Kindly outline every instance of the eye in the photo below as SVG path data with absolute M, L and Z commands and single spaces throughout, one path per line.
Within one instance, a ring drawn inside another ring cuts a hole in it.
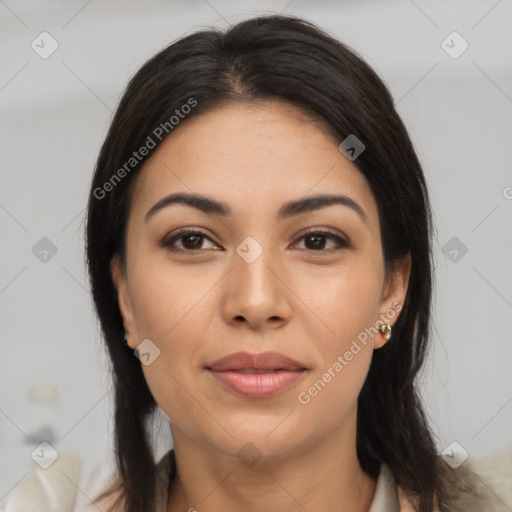
M 185 252 L 193 252 L 203 250 L 203 246 L 204 240 L 208 240 L 213 243 L 213 241 L 203 232 L 196 230 L 185 230 L 176 234 L 169 239 L 165 239 L 160 243 L 161 247 L 168 248 L 171 250 Z M 176 246 L 176 242 L 179 242 L 180 247 Z
M 351 247 L 351 244 L 336 234 L 325 231 L 312 230 L 300 237 L 298 241 L 303 240 L 307 248 L 304 249 L 316 252 L 331 252 L 332 248 L 326 248 L 326 239 L 332 242 L 339 247 L 338 248 L 334 247 L 334 251 Z
M 179 232 L 170 238 L 164 240 L 159 244 L 163 248 L 167 248 L 170 250 L 180 252 L 198 252 L 205 249 L 203 241 L 208 240 L 213 244 L 214 250 L 218 250 L 218 246 L 215 245 L 211 238 L 201 231 L 188 229 Z M 314 252 L 329 252 L 351 247 L 351 244 L 336 234 L 325 231 L 311 230 L 299 238 L 298 241 L 304 240 L 305 245 L 305 249 Z M 326 247 L 329 241 L 336 247 Z

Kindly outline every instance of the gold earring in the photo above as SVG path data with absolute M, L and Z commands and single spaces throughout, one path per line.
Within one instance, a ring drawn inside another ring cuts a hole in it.
M 389 340 L 391 336 L 392 327 L 388 324 L 382 324 L 379 328 L 379 330 L 383 335 L 386 340 Z
M 127 339 L 128 331 L 125 330 L 124 336 L 124 340 L 126 344 L 127 343 Z

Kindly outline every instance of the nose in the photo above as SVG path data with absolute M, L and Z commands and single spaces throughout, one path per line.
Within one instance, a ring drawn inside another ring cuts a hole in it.
M 283 272 L 279 270 L 277 262 L 271 258 L 270 250 L 264 250 L 257 259 L 251 262 L 245 260 L 237 254 L 234 255 L 233 267 L 225 280 L 222 308 L 225 321 L 235 326 L 245 324 L 252 329 L 257 330 L 268 328 L 279 328 L 289 322 L 292 310 L 290 300 L 291 291 L 286 285 Z

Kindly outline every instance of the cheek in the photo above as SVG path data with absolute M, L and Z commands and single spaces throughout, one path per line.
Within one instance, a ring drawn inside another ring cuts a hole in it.
M 309 335 L 315 343 L 319 356 L 318 363 L 307 382 L 300 389 L 297 398 L 299 404 L 312 410 L 334 407 L 332 413 L 338 422 L 356 402 L 370 365 L 373 352 L 373 336 L 378 335 L 374 327 L 380 302 L 381 280 L 378 267 L 370 265 L 355 266 L 337 270 L 330 276 L 311 280 L 309 288 L 304 285 L 303 296 L 308 297 L 308 304 L 321 320 L 322 330 L 310 328 Z
M 323 324 L 322 333 L 329 337 L 329 346 L 341 349 L 350 340 L 375 322 L 380 302 L 382 279 L 380 268 L 371 260 L 354 258 L 351 263 L 333 269 L 328 274 L 322 268 L 308 274 L 307 279 L 301 277 L 297 282 L 297 295 L 302 298 L 309 308 Z
M 141 339 L 148 338 L 158 340 L 165 347 L 175 336 L 184 323 L 193 330 L 189 332 L 189 338 L 193 339 L 197 319 L 204 317 L 205 294 L 214 288 L 219 278 L 211 273 L 185 271 L 177 265 L 173 265 L 163 258 L 159 258 L 152 261 L 139 264 L 132 270 L 132 297 L 137 326 Z
M 195 386 L 190 368 L 199 364 L 201 337 L 204 333 L 212 311 L 217 311 L 208 300 L 207 291 L 213 289 L 219 279 L 211 275 L 198 275 L 190 272 L 186 273 L 172 265 L 154 261 L 149 264 L 138 264 L 132 268 L 131 290 L 133 307 L 137 326 L 137 333 L 140 340 L 149 339 L 158 347 L 159 355 L 149 366 L 141 364 L 146 381 L 155 400 L 169 418 L 178 419 L 178 423 L 187 422 L 185 415 L 203 417 L 204 411 L 191 397 L 194 393 Z
M 163 354 L 150 366 L 143 367 L 144 376 L 148 386 L 156 402 L 173 425 L 193 438 L 208 440 L 208 433 L 214 433 L 219 429 L 219 425 L 214 421 L 214 417 L 208 412 L 209 408 L 207 403 L 205 404 L 193 381 L 187 378 L 169 363 L 168 356 Z M 179 365 L 184 366 L 183 360 Z
M 300 416 L 311 423 L 310 428 L 314 428 L 316 418 L 324 418 L 321 428 L 327 431 L 334 429 L 346 421 L 349 416 L 356 410 L 358 397 L 367 375 L 373 352 L 371 346 L 356 342 L 349 344 L 337 353 L 328 358 L 326 365 L 313 374 L 309 380 L 298 391 L 296 397 L 297 408 L 301 412 Z

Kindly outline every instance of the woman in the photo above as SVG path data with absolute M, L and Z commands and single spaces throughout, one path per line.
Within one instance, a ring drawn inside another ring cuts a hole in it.
M 430 205 L 423 172 L 403 123 L 395 111 L 392 97 L 376 73 L 352 50 L 308 22 L 294 17 L 273 15 L 246 20 L 225 31 L 205 30 L 182 38 L 151 58 L 129 82 L 98 158 L 89 198 L 86 236 L 87 257 L 94 300 L 113 367 L 115 398 L 115 449 L 118 474 L 110 489 L 95 501 L 105 510 L 142 511 L 288 510 L 373 512 L 393 510 L 495 510 L 469 460 L 453 470 L 439 455 L 415 386 L 429 343 L 432 274 Z M 170 421 L 174 447 L 156 466 L 150 423 L 158 405 Z

